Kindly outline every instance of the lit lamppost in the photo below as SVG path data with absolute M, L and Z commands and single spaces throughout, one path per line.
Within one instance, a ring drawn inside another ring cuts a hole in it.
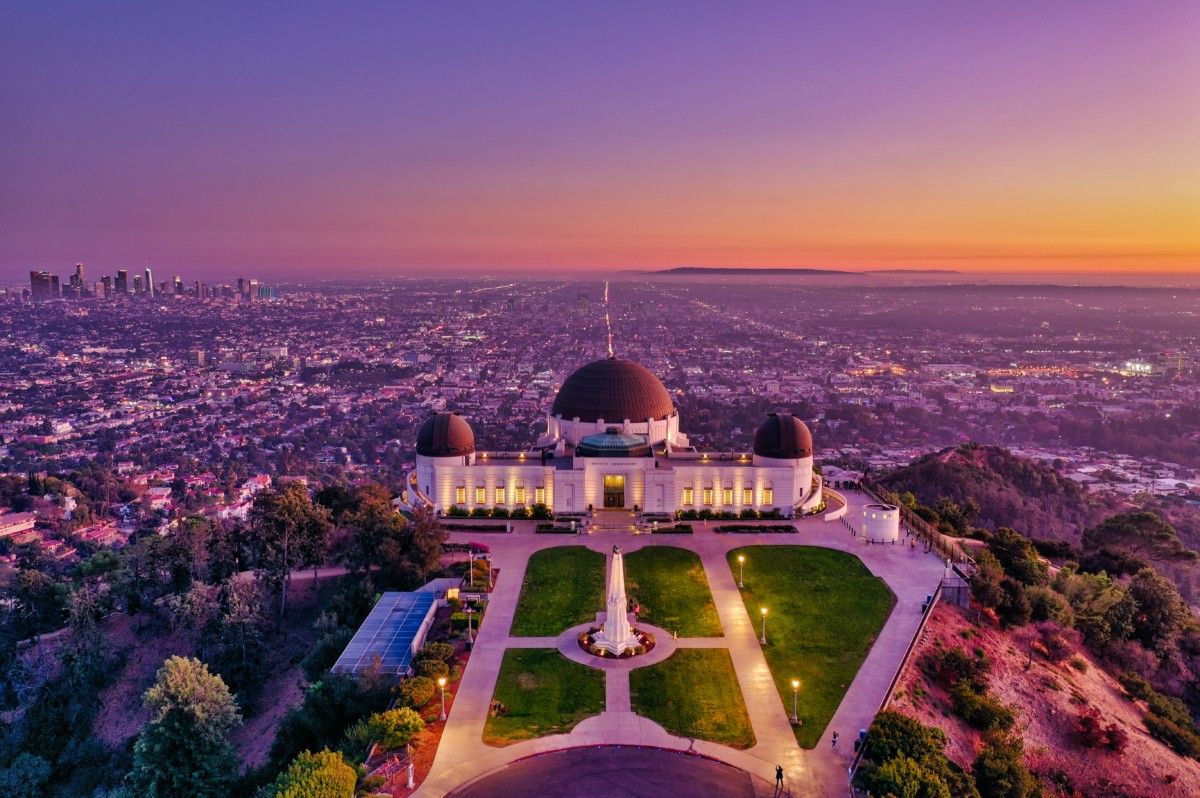
M 447 681 L 445 677 L 440 677 L 437 681 L 438 685 L 441 689 L 441 711 L 439 719 L 444 722 L 447 718 L 445 703 L 445 686 Z
M 470 584 L 473 589 L 474 586 L 474 561 L 475 555 L 472 551 L 469 555 L 469 574 Z
M 762 620 L 762 634 L 760 639 L 760 643 L 765 646 L 767 643 L 766 628 L 767 608 L 763 607 L 761 608 Z
M 739 578 L 738 585 L 739 589 L 744 588 L 743 578 L 744 574 L 744 562 L 745 558 L 744 555 L 738 555 L 739 569 Z
M 465 613 L 468 619 L 468 637 L 467 646 L 468 650 L 471 650 L 473 646 L 473 638 L 472 617 L 475 611 L 469 604 L 464 610 Z
M 793 725 L 797 725 L 799 721 L 798 716 L 798 689 L 800 684 L 798 679 L 793 679 L 792 683 L 794 695 L 793 710 L 791 721 Z

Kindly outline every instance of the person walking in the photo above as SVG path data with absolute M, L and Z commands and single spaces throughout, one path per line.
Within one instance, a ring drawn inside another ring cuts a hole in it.
M 838 741 L 839 736 L 837 731 L 834 731 L 832 735 L 832 750 L 836 751 L 837 747 Z
M 777 790 L 782 790 L 784 783 L 784 773 L 783 769 L 781 765 L 777 765 L 776 772 L 776 786 Z

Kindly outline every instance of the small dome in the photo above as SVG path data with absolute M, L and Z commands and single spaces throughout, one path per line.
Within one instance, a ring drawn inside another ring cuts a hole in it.
M 582 439 L 575 450 L 578 456 L 624 458 L 650 457 L 652 453 L 650 445 L 644 436 L 623 433 L 617 428 L 613 427 L 608 429 L 605 433 L 589 435 Z
M 473 431 L 469 424 L 456 413 L 446 412 L 439 412 L 427 419 L 418 432 L 416 446 L 417 454 L 430 457 L 464 456 L 475 452 Z
M 553 403 L 551 415 L 567 420 L 579 418 L 581 422 L 592 423 L 602 420 L 611 422 L 657 420 L 665 419 L 674 414 L 674 405 L 670 395 L 660 380 L 648 369 L 631 361 L 611 357 L 581 366 L 565 380 Z
M 755 433 L 753 452 L 758 456 L 779 459 L 795 459 L 813 456 L 813 443 L 810 431 L 802 421 L 787 413 L 771 413 Z

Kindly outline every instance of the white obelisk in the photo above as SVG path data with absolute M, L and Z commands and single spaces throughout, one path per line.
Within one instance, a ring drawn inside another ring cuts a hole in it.
M 601 630 L 594 638 L 595 645 L 618 656 L 627 649 L 637 646 L 639 642 L 631 627 L 628 619 L 623 560 L 620 546 L 616 545 L 613 549 L 606 604 L 606 619 Z

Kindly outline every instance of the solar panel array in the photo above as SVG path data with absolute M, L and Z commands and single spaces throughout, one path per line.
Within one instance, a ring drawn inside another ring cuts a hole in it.
M 387 592 L 381 597 L 334 665 L 332 671 L 357 673 L 371 666 L 375 658 L 379 658 L 382 673 L 405 674 L 411 662 L 413 644 L 435 602 L 435 594 L 429 593 Z

